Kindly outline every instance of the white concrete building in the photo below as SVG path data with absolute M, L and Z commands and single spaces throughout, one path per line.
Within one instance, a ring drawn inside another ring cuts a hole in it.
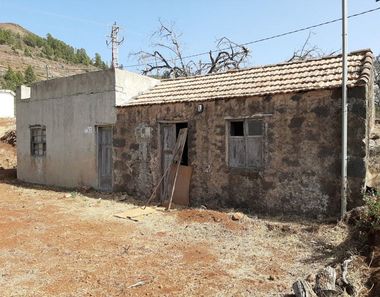
M 72 188 L 84 186 L 104 190 L 112 190 L 112 129 L 116 119 L 116 110 L 115 106 L 126 102 L 135 96 L 159 83 L 159 81 L 148 77 L 117 69 L 110 69 L 105 71 L 91 72 L 72 76 L 37 82 L 30 87 L 22 86 L 17 89 L 16 98 L 17 160 L 17 175 L 20 180 L 39 184 L 56 185 Z
M 15 94 L 13 91 L 9 90 L 0 90 L 0 118 L 14 118 L 15 116 L 15 101 L 14 103 Z

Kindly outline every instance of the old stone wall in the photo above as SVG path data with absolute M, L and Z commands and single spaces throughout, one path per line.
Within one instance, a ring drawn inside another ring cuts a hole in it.
M 340 180 L 341 120 L 340 103 L 341 91 L 336 89 L 246 98 L 225 99 L 203 102 L 192 102 L 118 108 L 116 124 L 114 128 L 114 189 L 127 192 L 140 199 L 147 199 L 161 176 L 160 155 L 160 121 L 179 121 L 188 122 L 189 165 L 193 167 L 193 175 L 191 180 L 190 199 L 192 205 L 200 205 L 244 208 L 257 212 L 274 214 L 327 215 L 338 215 L 340 207 Z M 227 164 L 226 119 L 242 118 L 251 116 L 262 117 L 265 124 L 264 167 L 259 170 L 230 168 Z M 364 186 L 367 148 L 365 140 L 367 131 L 366 90 L 365 86 L 349 90 L 349 163 L 350 189 L 349 208 L 361 203 L 361 191 Z M 204 108 L 203 113 L 197 113 L 197 104 L 203 104 Z

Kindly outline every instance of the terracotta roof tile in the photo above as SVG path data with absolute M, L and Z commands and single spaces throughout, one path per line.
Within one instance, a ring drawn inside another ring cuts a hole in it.
M 152 104 L 160 104 L 173 102 L 196 101 L 201 101 L 235 97 L 244 97 L 251 96 L 293 92 L 297 91 L 321 89 L 337 87 L 341 86 L 341 56 L 334 56 L 310 60 L 300 61 L 245 69 L 223 73 L 214 74 L 184 78 L 164 80 L 159 84 L 151 89 L 129 101 L 125 106 Z M 363 50 L 354 52 L 348 54 L 348 87 L 369 83 L 372 70 L 373 56 L 371 50 Z

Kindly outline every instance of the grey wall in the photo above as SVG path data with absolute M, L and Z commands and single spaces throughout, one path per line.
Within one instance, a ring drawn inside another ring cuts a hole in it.
M 151 78 L 121 70 L 110 69 L 110 70 L 94 72 L 40 82 L 32 85 L 31 89 L 23 86 L 18 89 L 16 97 L 17 152 L 18 162 L 17 174 L 19 179 L 28 182 L 61 186 L 66 187 L 73 187 L 90 186 L 98 189 L 96 133 L 96 126 L 113 125 L 116 120 L 115 105 L 125 103 L 135 96 L 159 83 L 159 81 Z M 30 147 L 30 125 L 46 125 L 46 139 L 47 145 L 46 156 L 40 157 L 31 156 Z
M 94 72 L 40 82 L 35 84 L 31 88 L 31 94 L 29 99 L 19 99 L 23 97 L 22 88 L 18 88 L 16 103 L 17 149 L 18 167 L 17 173 L 19 179 L 28 182 L 62 186 L 67 187 L 88 186 L 97 187 L 96 139 L 96 125 L 107 125 L 115 123 L 115 70 L 104 71 Z M 46 125 L 46 139 L 47 145 L 46 156 L 42 157 L 31 156 L 30 149 L 30 125 Z
M 145 91 L 155 86 L 160 83 L 160 81 L 152 78 L 134 73 L 116 69 L 116 77 L 115 81 L 116 87 L 115 86 L 116 94 L 116 106 L 125 105 L 135 97 L 141 94 Z

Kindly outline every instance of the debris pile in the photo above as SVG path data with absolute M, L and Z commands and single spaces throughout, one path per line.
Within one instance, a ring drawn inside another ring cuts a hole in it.
M 344 297 L 353 296 L 358 297 L 363 296 L 378 297 L 380 290 L 380 283 L 376 278 L 376 271 L 380 272 L 380 268 L 376 268 L 376 247 L 370 254 L 371 246 L 380 246 L 380 232 L 370 232 L 365 222 L 368 215 L 368 206 L 364 206 L 353 209 L 346 213 L 343 219 L 339 224 L 350 228 L 350 235 L 346 240 L 346 245 L 349 249 L 345 248 L 340 251 L 343 257 L 339 257 L 340 261 L 335 262 L 318 271 L 316 275 L 311 274 L 305 279 L 298 279 L 292 286 L 295 297 L 328 297 L 332 296 L 336 297 L 340 296 Z M 378 242 L 375 236 L 370 236 L 378 233 Z M 345 245 L 341 244 L 341 248 Z
M 337 265 L 336 267 L 328 266 L 322 269 L 316 274 L 314 287 L 312 283 L 314 281 L 310 278 L 307 280 L 300 279 L 295 282 L 292 287 L 296 297 L 309 297 L 346 296 L 358 296 L 358 286 L 351 281 L 348 277 L 348 269 L 349 265 L 354 259 L 354 257 L 350 257 L 341 264 Z
M 370 258 L 371 268 L 372 268 L 370 282 L 373 286 L 369 296 L 371 297 L 375 297 L 380 295 L 380 231 L 376 230 L 370 234 L 370 238 L 371 254 Z
M 0 140 L 1 142 L 9 144 L 13 146 L 16 146 L 16 132 L 15 130 L 11 130 L 7 132 L 0 138 Z

